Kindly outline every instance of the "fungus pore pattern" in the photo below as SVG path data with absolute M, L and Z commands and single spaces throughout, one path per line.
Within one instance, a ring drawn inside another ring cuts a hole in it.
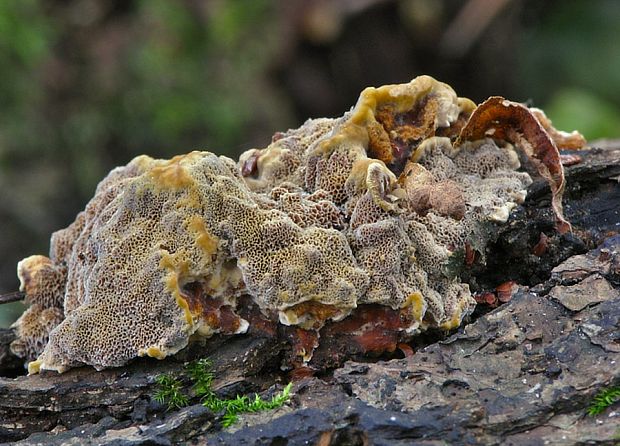
M 364 89 L 355 107 L 338 119 L 311 119 L 297 129 L 275 134 L 269 146 L 244 152 L 238 161 L 198 151 L 159 161 L 143 155 L 114 170 L 99 184 L 92 200 L 70 226 L 53 234 L 49 257 L 34 255 L 19 262 L 18 275 L 30 307 L 15 324 L 17 336 L 11 350 L 28 361 L 31 374 L 43 369 L 60 371 L 86 364 L 99 369 L 123 365 L 139 355 L 161 359 L 185 348 L 191 335 L 245 334 L 252 323 L 241 307 L 250 302 L 264 319 L 319 336 L 324 326 L 336 327 L 364 308 L 384 308 L 371 314 L 397 315 L 389 325 L 404 340 L 430 327 L 449 329 L 457 327 L 476 305 L 467 285 L 459 280 L 459 267 L 467 267 L 463 252 L 474 250 L 483 262 L 485 246 L 495 226 L 506 222 L 513 208 L 524 201 L 531 176 L 520 169 L 518 150 L 523 150 L 552 185 L 558 230 L 569 230 L 560 212 L 564 178 L 553 136 L 578 138 L 555 130 L 541 112 L 499 98 L 480 113 L 469 99 L 459 98 L 449 86 L 423 75 L 409 83 Z M 300 365 L 309 362 L 317 341 L 294 352 Z

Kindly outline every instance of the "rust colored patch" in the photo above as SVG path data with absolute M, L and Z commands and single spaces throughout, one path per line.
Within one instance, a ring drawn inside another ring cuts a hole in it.
M 239 328 L 241 323 L 240 317 L 234 312 L 232 307 L 224 303 L 222 299 L 213 298 L 207 295 L 202 285 L 198 281 L 184 285 L 181 296 L 185 299 L 192 314 L 199 314 L 201 319 L 205 321 L 213 330 L 218 330 L 224 334 L 235 334 Z
M 405 333 L 404 329 L 409 327 L 412 322 L 410 313 L 405 310 L 394 310 L 388 307 L 372 304 L 368 304 L 357 307 L 351 315 L 341 321 L 328 323 L 320 330 L 321 342 L 315 351 L 310 364 L 320 369 L 340 365 L 343 361 L 356 355 L 367 354 L 379 354 L 395 351 L 399 343 L 408 341 L 412 336 Z
M 292 311 L 298 316 L 306 314 L 310 314 L 316 321 L 315 326 L 317 329 L 322 326 L 326 320 L 336 315 L 339 311 L 335 306 L 325 304 L 315 301 L 306 301 L 292 307 L 287 311 Z
M 239 330 L 240 326 L 240 318 L 235 313 L 233 309 L 230 305 L 223 305 L 218 308 L 219 312 L 219 318 L 220 328 L 223 333 L 235 333 Z
M 549 240 L 547 236 L 542 232 L 541 231 L 539 238 L 539 240 L 532 250 L 532 254 L 538 257 L 541 257 L 547 251 L 549 243 L 548 240 Z
M 428 95 L 422 100 L 418 102 L 412 110 L 404 113 L 394 115 L 395 128 L 388 129 L 388 132 L 394 131 L 399 140 L 409 143 L 416 143 L 435 135 L 435 120 L 439 106 L 437 97 L 433 95 Z
M 306 359 L 310 358 L 315 350 L 319 345 L 319 333 L 315 330 L 306 330 L 296 327 L 284 327 L 284 336 L 292 348 L 292 355 L 293 357 L 291 363 L 298 367 L 302 365 Z
M 353 311 L 351 315 L 341 321 L 331 323 L 327 325 L 324 330 L 326 334 L 333 332 L 350 333 L 355 333 L 363 328 L 366 324 L 379 325 L 388 328 L 395 328 L 401 325 L 399 311 L 393 310 L 389 307 L 372 304 L 361 305 Z
M 193 282 L 185 285 L 181 291 L 181 294 L 187 303 L 190 310 L 193 314 L 201 313 L 203 308 L 202 299 L 203 289 L 201 284 L 197 282 Z
M 403 343 L 399 343 L 397 346 L 399 350 L 403 351 L 404 356 L 408 358 L 413 356 L 415 353 L 413 349 L 409 344 Z
M 376 122 L 371 123 L 368 127 L 369 143 L 369 157 L 380 159 L 396 174 L 400 174 L 410 156 L 418 145 L 424 140 L 435 135 L 435 120 L 439 106 L 438 98 L 434 95 L 429 95 L 417 102 L 412 110 L 402 113 L 395 113 L 392 106 L 386 105 L 378 108 L 375 113 Z
M 330 446 L 333 444 L 332 441 L 334 434 L 334 433 L 331 429 L 330 431 L 326 431 L 321 433 L 319 438 L 315 444 L 315 446 Z
M 290 372 L 289 376 L 292 381 L 299 381 L 305 378 L 309 378 L 314 376 L 317 371 L 310 367 L 305 366 L 301 366 L 294 369 Z
M 394 352 L 396 349 L 398 341 L 398 332 L 387 330 L 381 327 L 373 327 L 363 331 L 359 334 L 352 337 L 352 340 L 358 344 L 362 353 L 371 354 L 380 354 L 386 352 Z
M 473 296 L 477 303 L 489 306 L 493 308 L 497 307 L 498 303 L 498 298 L 494 293 L 490 292 L 484 292 L 482 293 L 475 293 Z
M 562 234 L 571 230 L 570 224 L 564 219 L 562 211 L 562 197 L 565 184 L 564 173 L 560 159 L 559 151 L 554 142 L 532 112 L 524 105 L 506 100 L 502 97 L 495 96 L 489 98 L 475 109 L 456 141 L 454 145 L 459 145 L 465 141 L 473 141 L 488 137 L 513 142 L 523 150 L 541 175 L 546 179 L 550 186 L 552 193 L 552 207 L 556 217 L 556 228 Z
M 293 326 L 285 326 L 278 323 L 276 314 L 270 318 L 262 314 L 256 305 L 245 295 L 239 298 L 239 315 L 249 322 L 250 326 L 248 331 L 249 335 L 272 337 L 276 337 L 290 345 L 291 351 L 284 360 L 283 364 L 293 367 L 292 375 L 301 378 L 313 375 L 316 371 L 339 365 L 344 361 L 356 355 L 371 354 L 381 354 L 387 352 L 393 352 L 398 348 L 407 349 L 406 344 L 398 345 L 410 340 L 413 335 L 406 334 L 404 330 L 412 324 L 411 312 L 406 310 L 394 310 L 388 307 L 374 304 L 361 305 L 353 311 L 351 315 L 338 322 L 328 322 L 319 330 L 307 330 Z M 330 312 L 329 306 L 309 305 L 310 310 L 318 308 Z
M 276 337 L 278 333 L 278 324 L 275 320 L 271 320 L 261 312 L 258 306 L 254 302 L 250 296 L 245 295 L 238 298 L 238 302 L 237 309 L 240 314 L 238 315 L 249 322 L 248 334 L 256 336 L 260 336 L 269 338 Z
M 392 145 L 389 136 L 381 124 L 375 121 L 370 123 L 367 128 L 369 140 L 369 156 L 382 161 L 387 164 L 390 164 L 393 160 Z
M 353 323 L 360 324 L 358 328 L 350 333 L 353 341 L 358 343 L 361 348 L 363 353 L 371 353 L 380 354 L 384 352 L 392 352 L 395 350 L 400 337 L 400 331 L 410 325 L 411 320 L 405 311 L 400 311 L 394 310 L 388 307 L 379 307 L 372 305 L 368 305 L 360 308 L 356 315 L 353 316 Z M 334 323 L 335 329 L 339 328 L 339 323 Z
M 508 281 L 499 285 L 496 289 L 497 296 L 499 301 L 503 303 L 509 302 L 512 298 L 518 288 L 518 284 L 514 281 Z

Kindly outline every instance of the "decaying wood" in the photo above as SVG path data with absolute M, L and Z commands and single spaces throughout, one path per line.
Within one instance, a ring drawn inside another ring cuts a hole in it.
M 196 343 L 176 357 L 162 361 L 141 359 L 126 367 L 97 372 L 89 368 L 73 369 L 64 374 L 49 373 L 13 378 L 15 360 L 7 349 L 12 337 L 10 330 L 0 331 L 0 371 L 9 376 L 0 379 L 0 440 L 29 444 L 159 444 L 196 442 L 221 445 L 278 444 L 285 439 L 290 444 L 411 444 L 416 442 L 462 444 L 612 444 L 618 433 L 618 409 L 592 418 L 584 414 L 594 395 L 603 387 L 620 384 L 620 146 L 620 141 L 594 143 L 592 150 L 579 152 L 582 161 L 566 169 L 565 215 L 572 224 L 574 233 L 558 234 L 555 230 L 548 185 L 542 180 L 531 186 L 526 204 L 516 211 L 485 254 L 486 266 L 475 265 L 467 274 L 471 287 L 480 292 L 495 292 L 498 286 L 512 280 L 517 284 L 497 302 L 499 307 L 485 314 L 483 304 L 472 322 L 444 340 L 426 334 L 414 347 L 414 355 L 398 354 L 378 362 L 370 358 L 334 362 L 335 369 L 325 376 L 302 378 L 295 383 L 293 400 L 279 410 L 242 416 L 238 424 L 228 429 L 221 428 L 221 414 L 214 414 L 194 400 L 189 407 L 169 412 L 152 398 L 156 388 L 155 378 L 162 373 L 175 373 L 190 387 L 182 371 L 183 361 L 208 355 L 214 361 L 216 391 L 224 396 L 264 390 L 291 377 L 279 374 L 278 367 L 287 347 L 273 337 L 253 335 L 214 338 L 203 344 Z M 339 352 L 350 358 L 345 344 Z

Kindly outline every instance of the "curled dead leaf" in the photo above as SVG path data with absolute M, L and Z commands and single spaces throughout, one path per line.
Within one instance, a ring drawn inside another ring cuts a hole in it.
M 565 185 L 564 173 L 558 149 L 553 140 L 532 111 L 522 104 L 510 101 L 500 96 L 493 96 L 486 100 L 475 109 L 456 141 L 456 146 L 466 141 L 473 141 L 488 137 L 512 142 L 522 149 L 535 167 L 540 175 L 546 179 L 550 186 L 552 194 L 552 206 L 556 219 L 556 225 L 558 232 L 562 234 L 572 230 L 569 222 L 564 219 L 562 208 L 562 197 Z

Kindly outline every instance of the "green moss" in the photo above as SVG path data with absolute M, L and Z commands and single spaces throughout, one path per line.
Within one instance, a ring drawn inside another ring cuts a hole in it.
M 614 387 L 609 387 L 600 391 L 594 398 L 587 410 L 588 415 L 595 416 L 600 414 L 604 412 L 607 408 L 612 406 L 620 401 L 620 386 L 612 386 Z
M 257 394 L 252 399 L 246 395 L 241 396 L 237 395 L 235 399 L 221 399 L 212 391 L 212 384 L 214 377 L 212 370 L 212 364 L 210 360 L 205 358 L 189 364 L 186 369 L 193 382 L 193 390 L 196 396 L 200 397 L 204 405 L 214 412 L 225 412 L 222 423 L 224 427 L 228 427 L 236 422 L 240 413 L 250 413 L 279 408 L 289 399 L 292 383 L 290 383 L 279 393 L 273 396 L 271 400 L 265 401 Z
M 202 398 L 212 393 L 212 384 L 214 377 L 212 370 L 212 362 L 207 358 L 203 358 L 187 364 L 186 370 L 193 383 L 193 390 L 195 395 Z
M 222 423 L 224 427 L 229 427 L 237 421 L 239 413 L 250 413 L 274 409 L 281 407 L 285 402 L 289 400 L 292 383 L 289 383 L 282 391 L 275 395 L 268 401 L 262 399 L 257 393 L 253 400 L 245 395 L 241 396 L 237 395 L 234 399 L 223 400 L 218 398 L 213 392 L 204 398 L 203 404 L 214 412 L 218 412 L 225 411 Z
M 182 392 L 182 383 L 170 374 L 165 374 L 157 377 L 156 381 L 159 387 L 153 398 L 161 404 L 167 405 L 167 410 L 178 409 L 187 406 L 189 402 L 188 397 Z
M 263 400 L 257 393 L 253 399 L 246 395 L 237 396 L 233 399 L 220 399 L 212 389 L 214 376 L 211 362 L 207 357 L 187 364 L 185 370 L 192 383 L 192 389 L 195 396 L 200 398 L 204 406 L 215 412 L 223 412 L 222 425 L 227 428 L 238 420 L 238 415 L 242 413 L 250 413 L 279 408 L 289 400 L 292 383 L 288 384 L 283 390 L 275 395 L 269 400 Z M 153 398 L 160 403 L 167 405 L 167 410 L 177 409 L 188 405 L 189 399 L 182 389 L 182 382 L 168 373 L 157 377 L 159 388 Z

